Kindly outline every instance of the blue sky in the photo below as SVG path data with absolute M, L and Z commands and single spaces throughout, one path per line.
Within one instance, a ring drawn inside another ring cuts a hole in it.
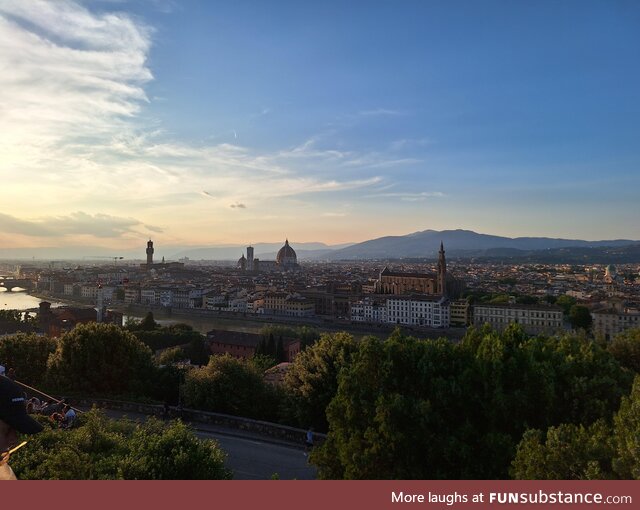
M 633 1 L 534 2 L 491 1 L 221 2 L 168 0 L 56 2 L 6 0 L 0 6 L 0 37 L 13 43 L 0 49 L 0 65 L 8 70 L 0 80 L 5 98 L 0 100 L 0 176 L 13 197 L 0 210 L 0 239 L 25 247 L 94 242 L 108 247 L 137 245 L 145 235 L 171 245 L 199 245 L 282 240 L 340 243 L 429 229 L 463 228 L 509 236 L 539 235 L 583 239 L 640 238 L 638 194 L 640 187 L 640 5 Z

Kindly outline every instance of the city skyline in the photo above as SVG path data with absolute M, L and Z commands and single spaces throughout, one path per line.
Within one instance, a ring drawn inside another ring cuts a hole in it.
M 317 6 L 282 1 L 269 6 L 258 2 L 86 1 L 32 1 L 3 1 L 0 12 L 0 63 L 5 71 L 0 74 L 0 178 L 3 192 L 0 213 L 0 243 L 6 248 L 85 245 L 132 249 L 148 236 L 165 245 L 195 246 L 280 241 L 346 243 L 425 230 L 465 229 L 508 237 L 541 236 L 594 240 L 622 238 L 640 239 L 636 192 L 640 183 L 637 115 L 640 105 L 640 72 L 635 64 L 640 46 L 640 7 L 630 2 L 542 2 L 532 5 L 503 2 L 388 2 L 348 5 L 330 1 Z

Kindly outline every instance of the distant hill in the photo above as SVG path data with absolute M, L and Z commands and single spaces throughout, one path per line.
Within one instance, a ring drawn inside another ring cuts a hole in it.
M 176 260 L 180 258 L 187 257 L 192 260 L 236 260 L 240 258 L 243 253 L 246 257 L 246 245 L 228 245 L 226 246 L 216 246 L 186 249 L 177 252 L 171 255 L 171 259 Z M 297 243 L 290 241 L 291 247 L 295 250 L 299 260 L 320 258 L 332 251 L 350 246 L 350 244 L 343 244 L 330 246 L 323 243 L 317 242 Z M 257 243 L 252 245 L 254 248 L 254 257 L 264 260 L 274 260 L 278 251 L 284 244 L 284 242 L 276 243 Z
M 512 257 L 518 254 L 515 250 L 527 252 L 541 250 L 550 250 L 566 248 L 583 248 L 620 247 L 632 245 L 640 242 L 631 240 L 616 240 L 592 241 L 561 239 L 541 237 L 527 237 L 511 238 L 477 233 L 469 230 L 448 230 L 442 231 L 426 230 L 402 236 L 389 236 L 358 243 L 342 249 L 333 251 L 325 256 L 329 260 L 340 260 L 416 258 L 435 258 L 439 249 L 440 241 L 444 243 L 446 253 L 450 256 L 476 256 L 485 255 L 486 250 L 509 250 Z M 502 253 L 507 256 L 507 251 Z

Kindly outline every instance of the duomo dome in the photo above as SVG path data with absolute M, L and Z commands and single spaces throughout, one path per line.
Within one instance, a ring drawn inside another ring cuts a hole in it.
M 276 257 L 276 261 L 278 265 L 283 266 L 293 266 L 297 265 L 297 256 L 295 250 L 289 246 L 288 239 L 287 239 L 284 246 L 279 250 Z

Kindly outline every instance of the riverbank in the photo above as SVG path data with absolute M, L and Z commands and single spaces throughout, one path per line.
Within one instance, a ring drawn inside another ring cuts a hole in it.
M 236 312 L 224 312 L 202 309 L 177 309 L 136 304 L 110 303 L 107 308 L 123 313 L 125 318 L 142 319 L 148 312 L 152 312 L 155 320 L 164 325 L 183 323 L 191 326 L 194 330 L 204 334 L 214 329 L 247 333 L 258 333 L 266 326 L 285 326 L 294 328 L 304 326 L 312 327 L 322 333 L 332 333 L 345 331 L 357 338 L 368 336 L 375 336 L 383 339 L 387 338 L 396 326 L 388 324 L 355 324 L 345 320 L 334 320 L 316 317 L 307 317 L 303 318 L 271 316 Z M 404 332 L 420 338 L 447 338 L 454 341 L 461 339 L 465 332 L 465 328 L 435 329 L 413 328 L 401 327 Z M 90 300 L 71 299 L 39 293 L 31 293 L 32 296 L 48 301 L 56 301 L 69 306 L 95 307 L 95 303 Z

